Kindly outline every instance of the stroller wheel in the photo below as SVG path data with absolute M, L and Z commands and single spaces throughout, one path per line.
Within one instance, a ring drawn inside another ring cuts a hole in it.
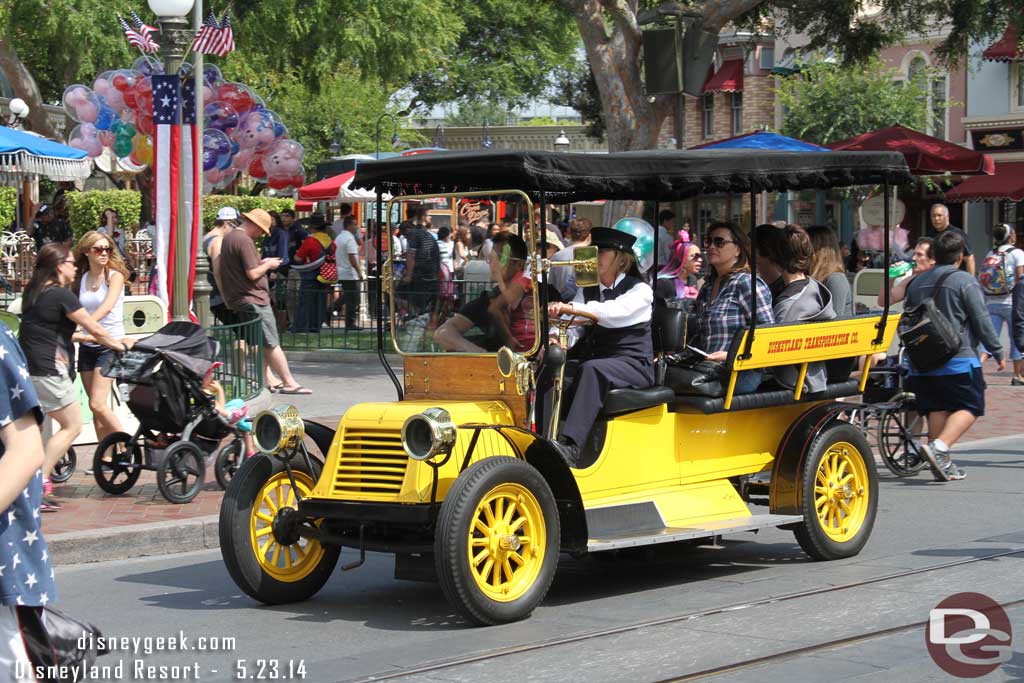
M 74 474 L 77 464 L 77 456 L 73 447 L 69 447 L 68 451 L 58 460 L 53 469 L 50 476 L 51 481 L 58 483 L 66 482 Z
M 220 449 L 216 457 L 214 470 L 217 482 L 222 489 L 226 490 L 230 481 L 241 465 L 243 453 L 243 441 L 240 439 L 235 439 Z
M 203 455 L 196 445 L 188 441 L 179 441 L 168 448 L 163 461 L 157 470 L 157 484 L 162 495 L 170 502 L 178 504 L 187 503 L 194 499 L 203 486 L 205 475 L 205 463 Z
M 98 486 L 104 491 L 113 495 L 120 495 L 131 489 L 141 475 L 142 456 L 140 447 L 133 441 L 133 436 L 123 432 L 115 432 L 104 438 L 97 447 L 93 459 L 93 473 Z

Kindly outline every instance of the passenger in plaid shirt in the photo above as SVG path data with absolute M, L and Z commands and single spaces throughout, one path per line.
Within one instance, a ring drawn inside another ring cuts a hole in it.
M 689 345 L 709 353 L 708 360 L 722 362 L 727 359 L 729 347 L 737 331 L 748 328 L 751 318 L 751 302 L 750 245 L 748 237 L 731 223 L 719 222 L 712 225 L 705 241 L 705 255 L 713 270 L 699 293 L 695 303 L 696 333 Z M 756 283 L 756 319 L 759 326 L 774 322 L 771 296 L 768 286 L 758 277 Z M 761 382 L 763 374 L 760 370 L 744 371 L 737 377 L 735 394 L 754 392 Z

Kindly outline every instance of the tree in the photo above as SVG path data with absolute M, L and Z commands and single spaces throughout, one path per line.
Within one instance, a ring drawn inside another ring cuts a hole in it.
M 877 57 L 860 63 L 843 65 L 813 60 L 796 74 L 782 79 L 776 94 L 786 113 L 781 132 L 786 135 L 823 145 L 898 123 L 917 130 L 926 130 L 929 115 L 927 103 L 927 74 L 921 74 L 915 81 L 897 82 L 894 78 L 899 72 L 889 68 Z
M 445 124 L 454 127 L 465 127 L 482 126 L 486 120 L 489 125 L 498 126 L 505 126 L 508 115 L 508 110 L 506 106 L 499 103 L 487 101 L 468 101 L 459 104 L 455 112 L 445 112 Z

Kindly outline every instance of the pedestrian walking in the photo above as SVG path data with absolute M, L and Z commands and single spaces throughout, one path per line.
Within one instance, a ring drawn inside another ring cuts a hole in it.
M 31 616 L 38 622 L 43 608 L 57 599 L 54 577 L 40 519 L 43 485 L 42 467 L 46 459 L 39 426 L 42 419 L 41 406 L 29 376 L 27 359 L 10 330 L 0 323 L 0 412 L 5 416 L 0 427 L 0 567 L 0 669 L 10 681 L 36 681 L 32 675 L 16 675 L 15 671 L 31 671 L 29 657 L 21 630 L 19 616 Z
M 254 239 L 269 235 L 272 222 L 269 212 L 258 208 L 241 214 L 241 225 L 227 233 L 222 239 L 220 258 L 220 280 L 225 303 L 238 317 L 241 322 L 259 320 L 263 333 L 264 356 L 263 361 L 265 378 L 270 386 L 281 393 L 307 395 L 313 392 L 300 385 L 291 374 L 287 359 L 280 346 L 277 327 L 271 306 L 267 274 L 279 266 L 280 258 L 259 258 Z M 268 373 L 268 369 L 282 381 L 279 385 L 272 384 L 274 377 Z
M 975 350 L 978 341 L 983 342 L 997 360 L 999 370 L 1004 370 L 1003 349 L 991 323 L 980 288 L 974 278 L 959 269 L 964 256 L 965 242 L 962 232 L 948 230 L 940 233 L 932 247 L 937 266 L 916 276 L 907 288 L 905 309 L 909 312 L 931 299 L 937 312 L 945 317 L 955 330 L 960 330 L 959 347 L 951 358 L 936 369 L 925 371 L 916 368 L 911 354 L 908 385 L 917 398 L 918 411 L 927 416 L 930 442 L 921 449 L 938 482 L 963 479 L 966 475 L 952 460 L 950 453 L 952 448 L 985 411 L 985 385 L 980 360 Z
M 415 317 L 434 312 L 439 292 L 440 252 L 436 241 L 427 231 L 423 224 L 413 222 L 405 224 L 405 231 L 407 243 L 406 265 L 401 284 L 401 293 L 407 300 L 410 313 Z M 420 209 L 413 212 L 414 220 L 423 218 L 425 211 Z
M 359 248 L 357 236 L 359 232 L 359 225 L 355 216 L 349 215 L 343 220 L 342 227 L 334 243 L 337 266 L 338 280 L 342 289 L 341 305 L 343 305 L 346 330 L 355 331 L 363 329 L 358 325 L 359 304 L 361 292 L 361 284 L 365 278 L 359 259 Z
M 986 256 L 978 272 L 979 282 L 985 295 L 987 307 L 996 335 L 1000 336 L 1004 323 L 1010 333 L 1010 359 L 1013 364 L 1014 373 L 1010 382 L 1014 385 L 1024 385 L 1024 359 L 1021 348 L 1015 344 L 1011 328 L 1012 296 L 1016 283 L 1024 278 L 1024 251 L 1015 247 L 1016 236 L 1014 229 L 1005 223 L 993 227 L 993 248 Z M 986 351 L 980 356 L 983 364 L 990 354 Z
M 1011 337 L 1019 349 L 1024 349 L 1024 279 L 1020 279 L 1017 283 L 1014 288 L 1012 299 L 1011 330 Z
M 957 233 L 962 237 L 964 245 L 964 255 L 960 268 L 969 272 L 972 276 L 976 274 L 975 260 L 974 256 L 970 248 L 966 233 L 960 228 L 950 224 L 949 211 L 946 205 L 940 203 L 936 203 L 931 206 L 930 215 L 933 231 L 930 237 L 935 238 L 947 231 Z
M 67 247 L 60 243 L 49 243 L 40 250 L 32 276 L 23 293 L 22 321 L 19 330 L 19 342 L 27 357 L 28 373 L 35 388 L 40 407 L 60 428 L 46 441 L 43 468 L 44 511 L 55 511 L 61 507 L 52 497 L 52 485 L 49 478 L 52 468 L 71 446 L 81 431 L 82 419 L 73 384 L 75 377 L 75 347 L 72 338 L 78 325 L 97 343 L 123 353 L 127 348 L 123 342 L 112 337 L 103 326 L 89 315 L 69 288 L 76 278 L 75 260 Z
M 337 277 L 335 253 L 336 249 L 322 214 L 314 214 L 310 221 L 312 231 L 295 253 L 293 261 L 300 274 L 300 285 L 296 318 L 292 327 L 293 332 L 319 333 L 321 327 L 326 320 L 328 300 L 330 289 L 322 274 L 326 271 L 324 267 L 328 262 L 336 267 L 331 277 L 332 285 Z
M 239 215 L 236 209 L 232 207 L 222 207 L 218 212 L 213 226 L 203 238 L 203 248 L 208 258 L 210 265 L 210 270 L 206 276 L 211 289 L 209 302 L 211 312 L 219 323 L 226 326 L 236 323 L 237 319 L 224 302 L 219 281 L 220 255 L 222 238 L 237 226 Z

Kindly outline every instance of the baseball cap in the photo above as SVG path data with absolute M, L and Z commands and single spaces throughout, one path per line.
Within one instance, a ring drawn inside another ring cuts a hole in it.
M 219 221 L 237 221 L 239 217 L 238 211 L 233 207 L 223 207 L 217 211 L 216 220 Z
M 247 212 L 242 212 L 241 217 L 251 222 L 261 229 L 264 234 L 270 234 L 273 223 L 273 219 L 269 213 L 263 209 L 259 208 L 255 208 Z

